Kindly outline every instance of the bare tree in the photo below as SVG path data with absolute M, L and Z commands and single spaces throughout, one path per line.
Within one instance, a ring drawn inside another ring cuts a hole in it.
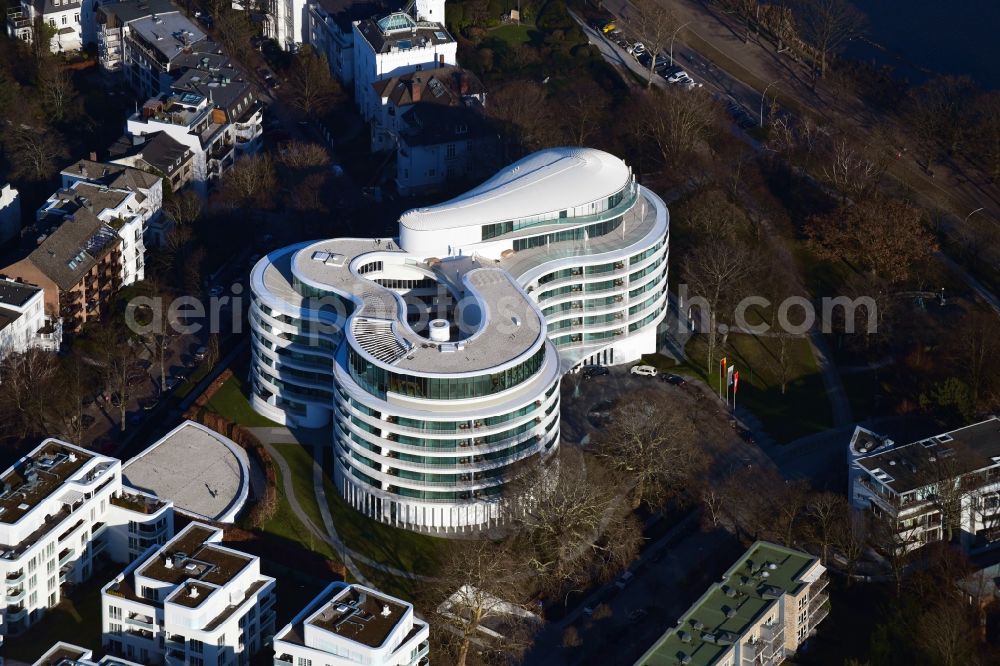
M 202 215 L 204 204 L 203 200 L 194 192 L 190 190 L 172 193 L 164 204 L 164 209 L 178 226 L 188 226 L 198 221 Z
M 866 18 L 847 0 L 801 0 L 797 13 L 800 32 L 814 50 L 814 78 L 825 76 L 829 61 L 845 45 L 847 41 L 860 34 L 864 28 Z
M 298 53 L 289 74 L 288 83 L 291 89 L 290 101 L 295 108 L 307 116 L 316 118 L 346 97 L 339 83 L 333 79 L 325 55 L 319 54 L 311 47 L 305 45 Z
M 960 602 L 942 600 L 926 609 L 921 615 L 914 633 L 915 639 L 925 654 L 932 659 L 931 663 L 947 666 L 965 666 L 975 663 L 975 646 L 979 642 L 968 606 Z
M 529 645 L 531 635 L 538 628 L 526 602 L 528 594 L 526 572 L 519 566 L 523 559 L 508 543 L 480 539 L 464 542 L 450 551 L 439 570 L 438 580 L 429 586 L 429 597 L 435 620 L 432 624 L 447 655 L 438 657 L 458 666 L 466 666 L 478 650 L 497 651 L 512 659 L 517 659 Z M 483 629 L 487 626 L 504 637 L 498 640 Z
M 662 509 L 669 501 L 681 495 L 704 475 L 708 466 L 707 456 L 703 452 L 699 430 L 688 414 L 674 409 L 667 395 L 659 391 L 647 391 L 621 397 L 612 410 L 609 424 L 599 433 L 596 443 L 597 455 L 604 457 L 608 465 L 620 473 L 626 485 L 621 490 L 630 497 L 633 508 L 643 503 L 653 510 Z
M 12 176 L 33 181 L 45 180 L 55 173 L 57 163 L 65 154 L 62 138 L 54 128 L 37 129 L 14 123 L 5 127 L 2 134 L 3 147 L 8 154 L 8 159 L 12 166 Z
M 330 162 L 330 156 L 326 148 L 320 144 L 316 143 L 293 140 L 279 145 L 277 161 L 280 165 L 292 169 L 310 169 L 328 166 Z
M 663 52 L 673 35 L 678 23 L 674 15 L 661 4 L 655 0 L 633 0 L 629 13 L 630 25 L 635 30 L 650 56 L 650 62 L 647 73 L 647 89 L 652 87 L 654 74 L 655 58 Z
M 709 238 L 689 253 L 682 266 L 682 273 L 692 296 L 704 299 L 704 306 L 709 312 L 701 312 L 707 341 L 706 360 L 706 370 L 709 377 L 715 376 L 720 323 L 730 321 L 732 309 L 728 306 L 734 305 L 753 271 L 752 256 L 746 245 L 724 238 Z
M 239 161 L 227 173 L 223 183 L 223 196 L 228 205 L 234 208 L 243 209 L 265 207 L 273 200 L 277 184 L 277 177 L 274 165 L 269 155 L 265 154 L 247 156 Z
M 51 120 L 58 123 L 65 120 L 76 94 L 71 75 L 56 59 L 48 59 L 40 63 L 38 75 L 38 90 L 43 106 Z
M 850 509 L 846 499 L 842 496 L 831 492 L 824 492 L 812 495 L 808 500 L 805 509 L 809 526 L 810 540 L 819 547 L 821 554 L 821 560 L 824 565 L 828 564 L 829 551 L 832 545 L 836 543 L 838 527 L 847 519 Z
M 133 394 L 132 385 L 139 368 L 137 364 L 133 340 L 119 330 L 112 329 L 109 324 L 97 330 L 94 338 L 97 356 L 94 360 L 98 363 L 100 372 L 105 388 L 109 392 L 112 406 L 117 409 L 120 422 L 119 427 L 121 432 L 126 431 L 128 403 Z
M 972 311 L 963 318 L 953 339 L 958 347 L 958 363 L 964 372 L 964 377 L 971 391 L 973 404 L 978 408 L 984 405 L 987 398 L 994 399 L 993 392 L 998 383 L 992 367 L 993 359 L 1000 358 L 1000 340 L 995 334 L 999 322 L 996 314 L 991 311 Z
M 693 155 L 701 143 L 709 138 L 718 126 L 718 106 L 709 94 L 702 90 L 686 90 L 673 87 L 667 90 L 656 89 L 648 91 L 640 108 L 645 118 L 646 137 L 655 144 L 665 165 L 673 167 L 678 166 Z
M 867 533 L 865 527 L 865 521 L 855 515 L 847 502 L 845 502 L 846 513 L 842 517 L 842 519 L 834 523 L 833 542 L 833 547 L 842 554 L 846 562 L 848 576 L 847 580 L 849 585 L 857 566 L 864 554 L 867 544 Z
M 545 88 L 538 83 L 527 81 L 514 81 L 497 87 L 491 95 L 486 111 L 499 125 L 505 146 L 505 156 L 509 159 L 526 152 L 537 150 L 551 144 L 553 137 L 553 112 Z
M 533 576 L 539 589 L 552 593 L 582 589 L 595 580 L 605 580 L 617 574 L 637 554 L 642 532 L 621 495 L 617 479 L 595 459 L 578 451 L 563 448 L 557 465 L 549 465 L 524 476 L 511 486 L 511 497 L 516 504 L 510 508 L 519 551 L 526 557 L 525 571 Z
M 252 21 L 251 12 L 238 10 L 228 6 L 220 6 L 218 10 L 212 13 L 216 20 L 218 38 L 226 52 L 229 56 L 244 63 L 251 52 L 251 39 L 257 31 Z
M 602 88 L 590 79 L 585 79 L 574 86 L 564 104 L 566 113 L 562 115 L 567 136 L 570 143 L 580 146 L 589 145 L 593 137 L 600 132 L 601 127 L 607 117 L 609 102 L 608 96 Z
M 48 435 L 49 425 L 48 408 L 58 371 L 57 357 L 53 353 L 31 348 L 22 353 L 7 353 L 0 364 L 0 411 L 4 432 L 20 439 L 40 435 Z
M 834 141 L 827 163 L 822 166 L 823 177 L 842 193 L 842 201 L 867 197 L 876 191 L 889 164 L 889 155 L 887 150 L 871 145 L 859 147 L 855 145 L 847 138 L 843 136 Z

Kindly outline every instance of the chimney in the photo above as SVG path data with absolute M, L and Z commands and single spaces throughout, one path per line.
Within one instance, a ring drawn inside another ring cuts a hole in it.
M 199 593 L 197 587 L 193 586 L 192 585 L 189 589 L 189 594 L 190 598 L 194 599 L 198 597 Z
M 97 152 L 92 150 L 89 154 L 89 160 L 92 161 L 97 161 Z
M 468 95 L 469 91 L 469 87 L 468 76 L 463 70 L 458 73 L 459 83 L 459 91 L 461 96 L 464 97 Z
M 173 568 L 173 558 L 170 556 L 166 556 L 164 564 L 165 568 L 169 569 Z
M 411 91 L 411 98 L 414 103 L 421 101 L 422 91 L 422 81 L 420 77 L 414 77 L 411 81 L 410 85 Z
M 387 605 L 383 605 L 381 612 L 382 617 L 387 617 L 391 614 L 391 610 L 389 606 Z

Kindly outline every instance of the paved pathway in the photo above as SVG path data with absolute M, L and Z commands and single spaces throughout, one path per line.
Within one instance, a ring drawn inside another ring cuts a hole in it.
M 300 445 L 302 434 L 297 431 L 293 433 L 288 428 L 277 426 L 275 427 L 261 427 L 248 429 L 258 438 L 277 464 L 288 499 L 293 512 L 303 525 L 316 537 L 333 547 L 353 577 L 363 584 L 370 585 L 368 580 L 357 566 L 356 562 L 396 577 L 424 582 L 434 582 L 434 578 L 404 571 L 377 561 L 348 547 L 341 539 L 337 533 L 325 491 L 322 466 L 317 460 L 318 453 L 314 448 L 313 455 L 313 480 L 314 490 L 323 522 L 323 530 L 316 526 L 302 508 L 295 493 L 291 470 L 284 458 L 274 445 L 293 444 Z M 311 437 L 314 432 L 306 431 L 306 437 Z

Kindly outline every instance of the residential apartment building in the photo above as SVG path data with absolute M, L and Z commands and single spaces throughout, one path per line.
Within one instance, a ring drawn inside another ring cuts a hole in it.
M 267 0 L 264 4 L 265 12 L 263 27 L 263 32 L 266 37 L 273 39 L 285 50 L 294 51 L 299 43 L 307 42 L 307 0 Z
M 498 166 L 499 138 L 494 127 L 483 115 L 486 93 L 479 79 L 472 73 L 457 67 L 447 67 L 411 72 L 375 82 L 374 90 L 381 104 L 371 124 L 371 143 L 373 150 L 393 150 L 396 154 L 396 189 L 403 195 L 431 191 L 449 183 L 474 182 L 494 173 Z
M 636 662 L 636 666 L 776 666 L 795 653 L 829 613 L 826 569 L 817 559 L 803 552 L 758 540 L 723 576 L 721 583 L 715 583 L 678 619 L 676 627 L 670 629 Z
M 609 154 L 590 149 L 562 148 L 540 151 L 508 167 L 471 191 L 442 204 L 411 210 L 400 217 L 398 239 L 338 239 L 300 244 L 274 251 L 255 265 L 251 275 L 252 407 L 275 421 L 316 428 L 334 420 L 337 489 L 355 508 L 379 520 L 411 529 L 452 532 L 474 529 L 502 521 L 500 496 L 524 467 L 545 463 L 556 450 L 559 437 L 559 382 L 563 373 L 583 363 L 627 364 L 656 349 L 656 328 L 666 312 L 668 209 L 657 195 L 638 185 L 628 165 Z
M 234 164 L 236 157 L 236 128 L 229 120 L 225 111 L 216 107 L 206 96 L 194 92 L 172 91 L 150 99 L 127 122 L 127 131 L 132 137 L 164 133 L 191 151 L 191 183 L 199 194 L 206 195 L 211 182 L 221 177 L 224 172 Z
M 177 74 L 182 72 L 189 60 L 184 57 L 196 53 L 222 57 L 220 48 L 205 35 L 196 25 L 176 10 L 159 14 L 153 13 L 133 19 L 122 27 L 121 69 L 125 81 L 141 98 L 154 96 L 168 91 Z M 113 71 L 113 58 L 104 68 Z M 105 7 L 98 9 L 103 12 Z
M 57 321 L 53 322 L 45 315 L 43 290 L 39 287 L 25 283 L 5 279 L 0 275 L 0 359 L 10 353 L 22 353 L 31 348 L 38 348 L 57 351 L 61 343 L 61 323 Z
M 381 104 L 373 85 L 378 81 L 410 72 L 457 64 L 457 44 L 441 23 L 442 19 L 424 20 L 418 9 L 417 20 L 405 12 L 396 12 L 379 19 L 367 19 L 353 23 L 353 51 L 355 100 L 364 119 L 369 122 L 378 114 Z M 428 12 L 438 12 L 443 16 L 443 1 L 438 0 Z
M 74 332 L 82 324 L 99 318 L 106 310 L 112 296 L 122 284 L 122 239 L 114 229 L 84 206 L 60 221 L 51 233 L 43 233 L 38 240 L 38 246 L 27 257 L 0 270 L 0 274 L 38 286 L 43 289 L 46 315 L 52 321 L 62 319 L 64 332 Z
M 194 521 L 163 546 L 135 561 L 102 589 L 102 643 L 107 652 L 149 665 L 231 666 L 248 663 L 250 657 L 262 648 L 266 637 L 274 635 L 275 579 L 261 575 L 259 558 L 222 546 L 223 530 Z
M 43 654 L 32 666 L 144 666 L 115 657 L 107 656 L 100 658 L 95 657 L 92 650 L 75 645 L 67 642 L 59 641 Z
M 849 489 L 852 505 L 859 516 L 868 515 L 892 529 L 897 538 L 891 545 L 905 551 L 914 550 L 928 543 L 944 540 L 958 541 L 965 549 L 981 548 L 1000 539 L 1000 418 L 993 417 L 984 421 L 903 445 L 897 445 L 892 439 L 857 426 L 849 446 Z
M 160 175 L 166 181 L 173 192 L 177 192 L 192 182 L 194 175 L 194 154 L 190 148 L 177 141 L 165 132 L 155 132 L 151 134 L 133 135 L 126 134 L 118 139 L 109 149 L 111 163 L 131 167 Z M 148 245 L 160 244 L 149 239 Z M 160 222 L 164 219 L 161 215 Z
M 427 664 L 429 625 L 415 617 L 412 604 L 360 585 L 336 582 L 329 585 L 301 612 L 274 636 L 274 666 L 299 666 L 356 663 L 372 666 L 423 666 Z
M 55 439 L 48 439 L 0 475 L 0 635 L 13 635 L 21 633 L 40 619 L 47 609 L 59 603 L 65 585 L 76 585 L 93 575 L 96 557 L 103 556 L 117 562 L 128 562 L 152 544 L 165 542 L 173 530 L 172 505 L 140 492 L 123 488 L 120 461 Z
M 208 99 L 216 111 L 222 111 L 226 121 L 233 127 L 237 156 L 255 153 L 261 148 L 263 129 L 262 105 L 258 102 L 251 86 L 240 70 L 227 63 L 222 67 L 209 70 L 190 68 L 176 80 L 172 87 L 175 93 L 192 93 Z
M 7 182 L 0 187 L 0 245 L 19 237 L 22 224 L 19 191 Z
M 104 72 L 110 74 L 120 74 L 125 64 L 125 38 L 130 36 L 131 24 L 139 19 L 176 13 L 178 9 L 168 0 L 124 0 L 120 2 L 97 2 L 89 10 L 94 16 L 88 16 L 88 7 L 84 12 L 84 33 L 85 43 L 97 42 L 99 61 Z M 137 64 L 136 57 L 132 57 L 129 64 Z
M 159 245 L 158 233 L 163 215 L 163 178 L 158 173 L 158 169 L 147 164 L 137 168 L 111 162 L 98 162 L 94 160 L 80 160 L 61 171 L 62 187 L 66 189 L 74 189 L 85 196 L 87 191 L 97 189 L 99 198 L 105 198 L 110 192 L 129 193 L 116 207 L 107 207 L 99 217 L 110 224 L 114 218 L 123 218 L 125 222 L 119 232 L 125 245 L 123 263 L 123 283 L 127 284 L 131 281 L 144 279 L 144 261 L 145 247 Z M 91 187 L 86 188 L 76 183 L 85 183 Z M 136 232 L 140 232 L 136 240 Z M 131 232 L 132 238 L 127 237 Z
M 386 12 L 387 8 L 380 1 L 357 2 L 350 0 L 313 0 L 307 3 L 307 41 L 318 53 L 325 56 L 330 67 L 332 75 L 346 86 L 352 86 L 354 74 L 354 42 L 353 23 Z
M 9 37 L 29 42 L 33 41 L 37 22 L 45 25 L 52 34 L 48 48 L 53 52 L 67 52 L 80 50 L 83 45 L 81 19 L 81 0 L 20 0 L 20 5 L 7 9 L 7 31 Z

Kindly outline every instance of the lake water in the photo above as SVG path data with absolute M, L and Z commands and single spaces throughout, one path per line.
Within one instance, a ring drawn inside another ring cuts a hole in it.
M 937 0 L 854 0 L 856 6 L 868 16 L 868 36 L 876 46 L 859 41 L 852 42 L 847 49 L 848 56 L 895 66 L 900 75 L 919 83 L 935 73 L 970 76 L 983 88 L 1000 89 L 1000 0 L 959 0 L 952 2 Z

